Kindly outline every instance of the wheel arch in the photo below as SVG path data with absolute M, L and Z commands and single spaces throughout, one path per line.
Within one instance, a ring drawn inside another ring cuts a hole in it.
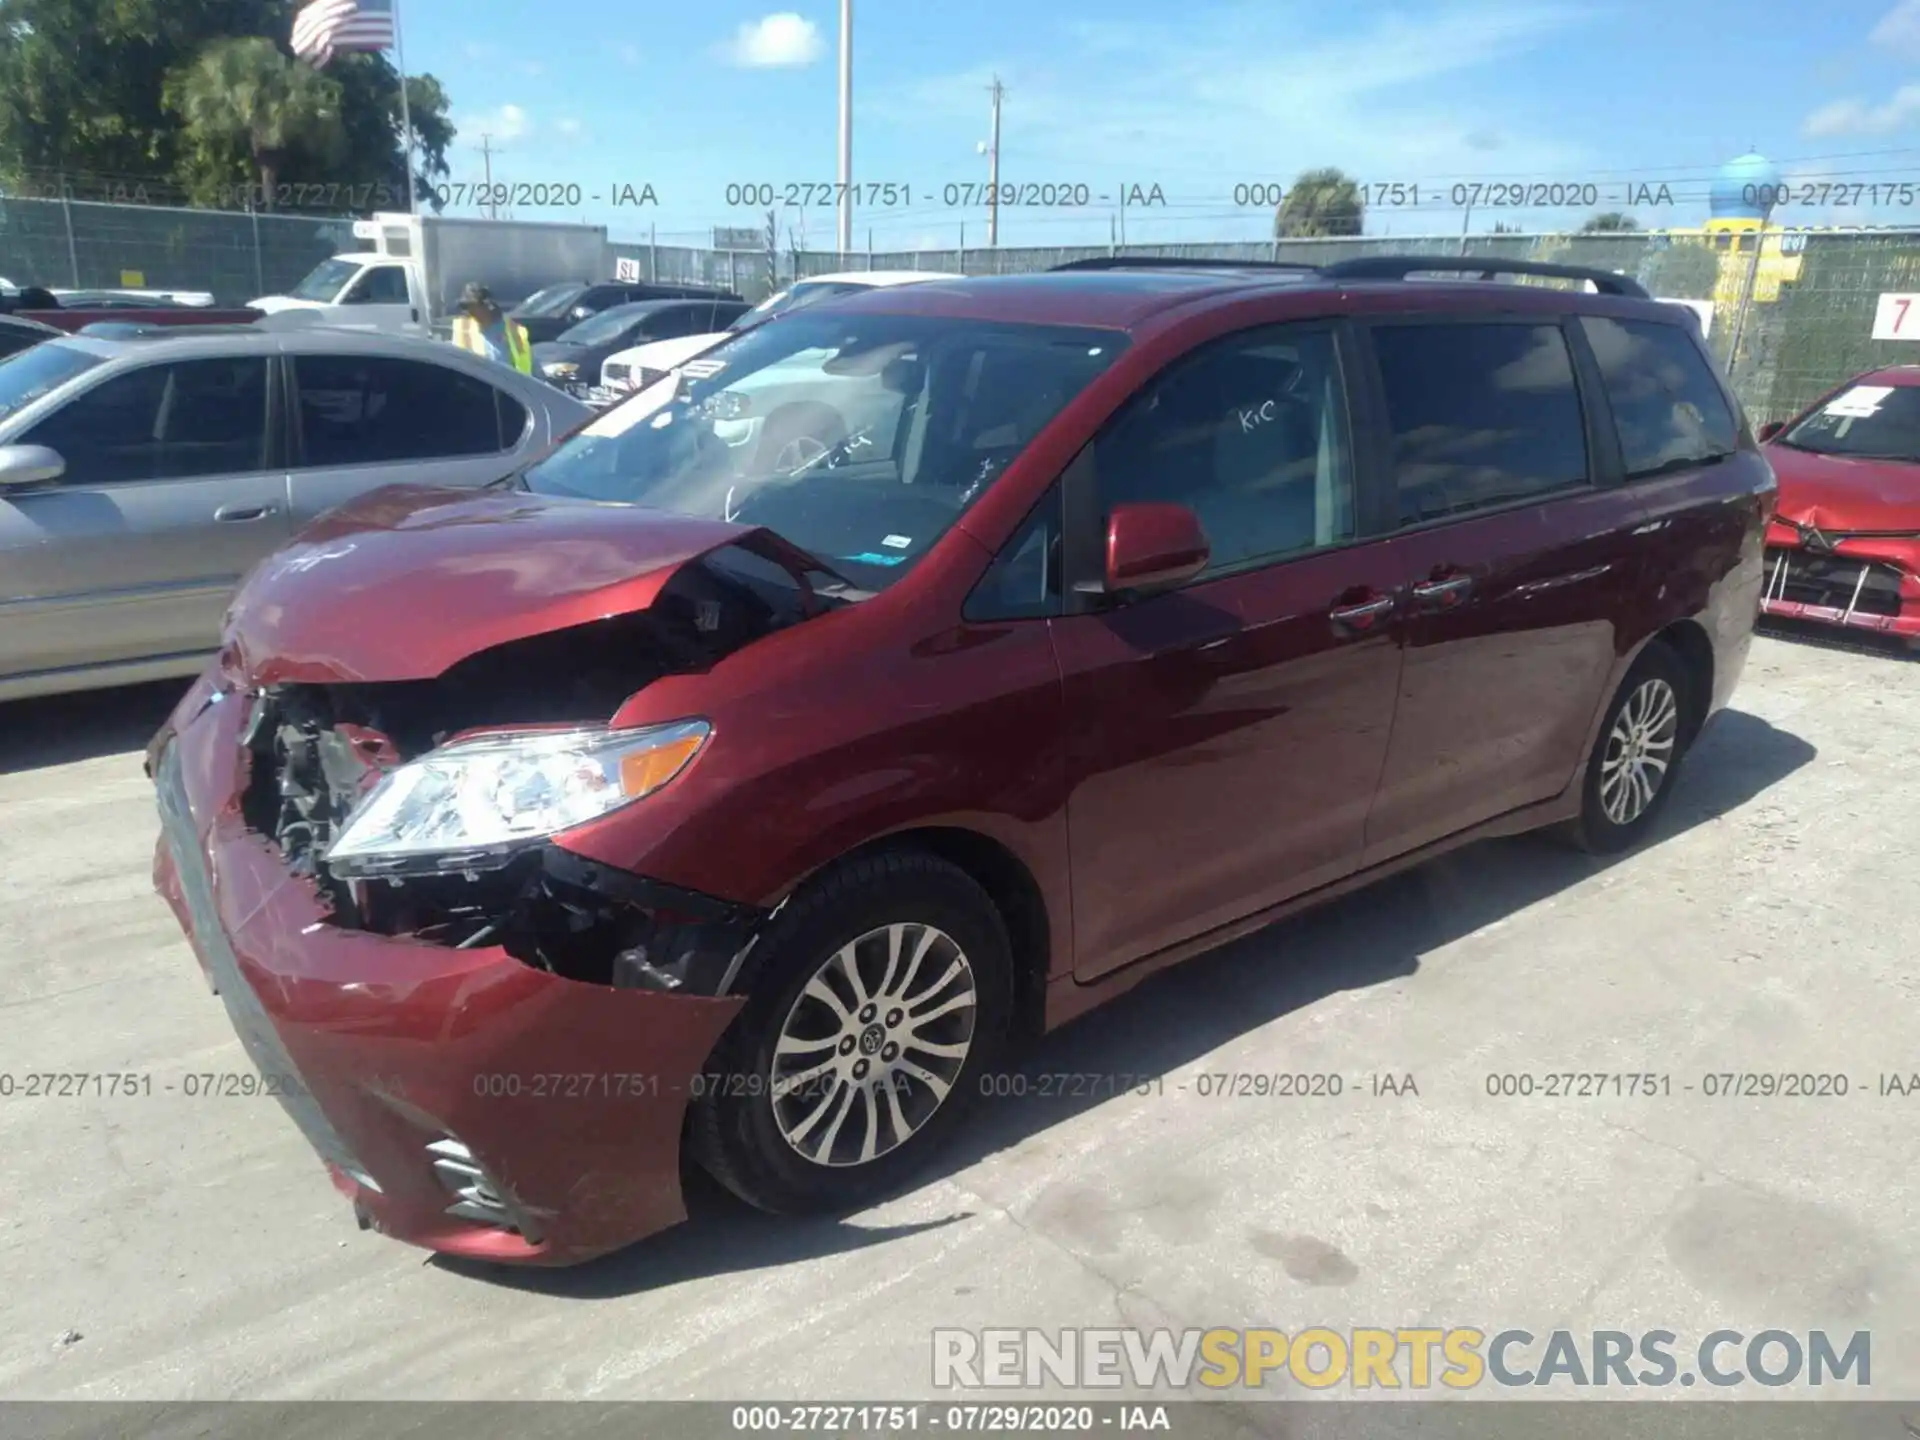
M 1713 645 L 1705 630 L 1696 619 L 1686 618 L 1674 622 L 1649 638 L 1648 645 L 1662 644 L 1677 656 L 1688 679 L 1688 693 L 1685 698 L 1683 742 L 1689 747 L 1700 733 L 1712 702 L 1715 679 L 1715 657 Z
M 823 870 L 886 851 L 919 849 L 958 867 L 982 886 L 1006 924 L 1015 970 L 1015 1038 L 1024 1041 L 1037 1037 L 1044 1024 L 1045 998 L 1052 957 L 1053 929 L 1041 886 L 1026 863 L 1002 842 L 980 832 L 956 826 L 925 826 L 887 833 L 840 856 Z

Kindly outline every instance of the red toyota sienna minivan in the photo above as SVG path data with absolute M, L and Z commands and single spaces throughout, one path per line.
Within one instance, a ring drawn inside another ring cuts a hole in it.
M 1472 839 L 1554 825 L 1599 852 L 1631 846 L 1653 826 L 1690 744 L 1737 683 L 1759 606 L 1774 479 L 1686 313 L 1609 273 L 1503 263 L 1529 284 L 1469 273 L 1490 263 L 1413 258 L 1317 269 L 1112 260 L 1050 273 L 879 290 L 775 319 L 607 412 L 546 458 L 486 491 L 390 489 L 323 519 L 251 576 L 233 603 L 220 656 L 155 739 L 148 756 L 164 823 L 155 872 L 250 1055 L 367 1226 L 433 1249 L 505 1261 L 576 1263 L 680 1221 L 683 1154 L 766 1210 L 852 1208 L 898 1185 L 950 1132 L 1013 1047 L 1203 948 Z

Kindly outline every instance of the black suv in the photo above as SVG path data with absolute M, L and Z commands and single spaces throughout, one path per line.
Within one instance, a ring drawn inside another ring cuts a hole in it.
M 525 328 L 532 342 L 552 341 L 576 324 L 614 306 L 652 300 L 695 299 L 718 301 L 742 301 L 737 293 L 717 287 L 667 283 L 614 281 L 600 282 L 575 282 L 547 286 L 520 304 L 509 314 Z

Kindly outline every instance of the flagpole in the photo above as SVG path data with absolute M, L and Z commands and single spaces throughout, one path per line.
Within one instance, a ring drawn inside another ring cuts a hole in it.
M 392 0 L 392 8 L 397 67 L 399 72 L 400 101 L 407 186 L 408 214 L 417 214 L 417 207 L 415 191 L 414 133 L 411 127 L 407 77 L 401 28 L 400 0 Z

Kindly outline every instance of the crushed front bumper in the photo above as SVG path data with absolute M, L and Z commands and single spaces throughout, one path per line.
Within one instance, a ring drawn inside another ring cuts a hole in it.
M 1761 608 L 1764 615 L 1812 622 L 1911 638 L 1920 638 L 1920 580 L 1890 560 L 1852 553 L 1825 553 L 1771 543 L 1766 552 L 1766 581 Z
M 329 923 L 317 890 L 242 822 L 237 798 L 245 781 L 244 699 L 208 703 L 204 681 L 189 697 L 151 754 L 163 825 L 155 862 L 155 887 L 173 908 L 253 1063 L 368 1227 L 431 1250 L 496 1261 L 569 1265 L 609 1252 L 686 1218 L 679 1184 L 682 1122 L 703 1063 L 743 1002 L 591 985 L 534 969 L 497 948 L 459 949 L 347 930 Z

